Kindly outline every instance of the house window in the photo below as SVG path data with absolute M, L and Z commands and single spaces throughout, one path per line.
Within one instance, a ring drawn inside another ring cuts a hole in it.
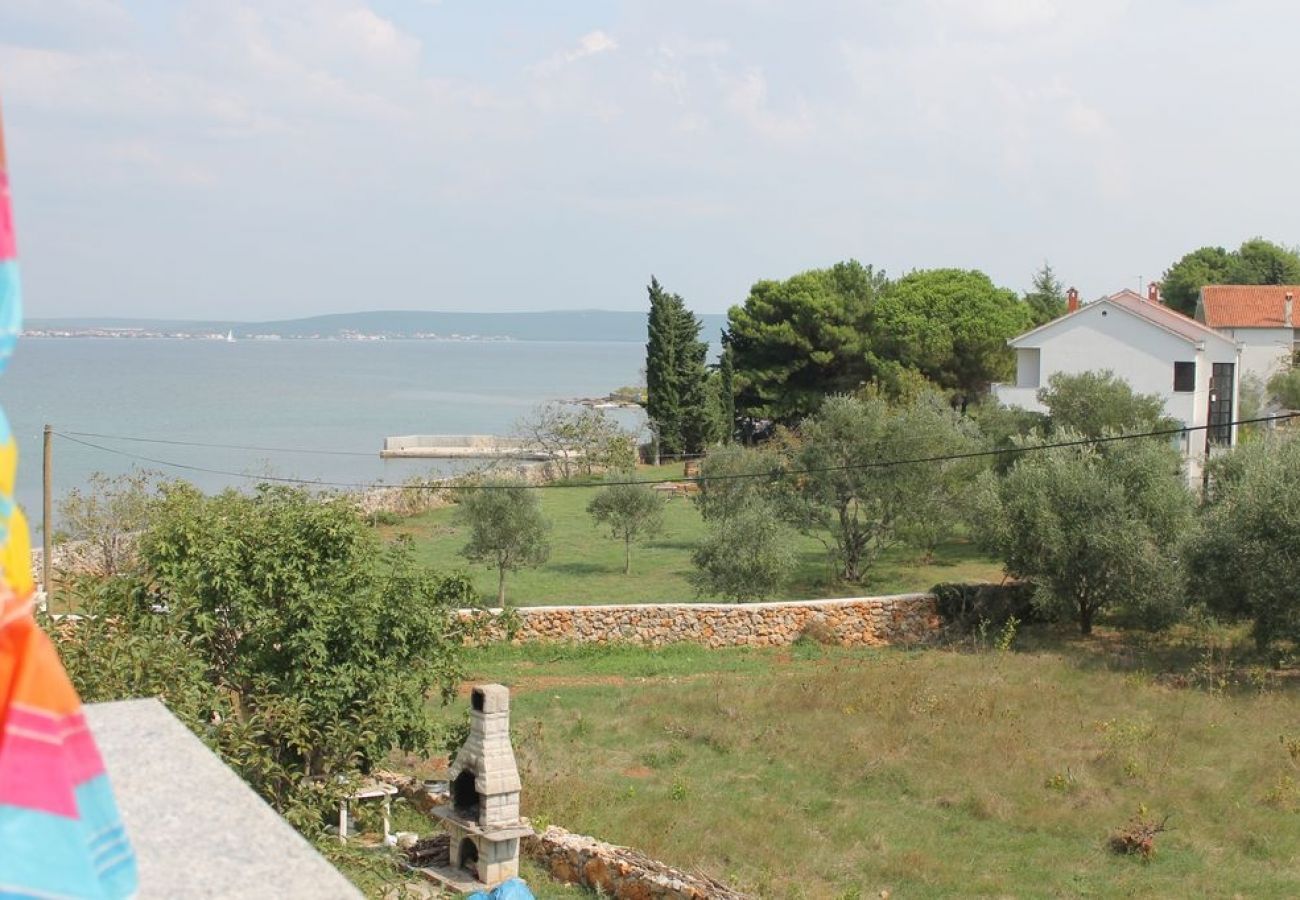
M 1196 367 L 1194 362 L 1174 362 L 1174 382 L 1173 391 L 1178 392 L 1191 392 L 1195 390 L 1195 371 Z

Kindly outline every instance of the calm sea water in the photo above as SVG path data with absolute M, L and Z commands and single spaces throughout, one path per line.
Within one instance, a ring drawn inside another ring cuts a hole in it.
M 84 438 L 106 447 L 167 462 L 237 473 L 218 475 L 149 463 L 55 438 L 53 483 L 56 500 L 95 471 L 118 473 L 137 467 L 157 469 L 192 481 L 207 490 L 251 482 L 239 474 L 269 474 L 335 482 L 394 483 L 420 473 L 453 471 L 457 464 L 430 460 L 381 460 L 377 454 L 384 436 L 421 433 L 505 433 L 543 401 L 597 395 L 638 380 L 645 348 L 637 343 L 462 342 L 422 341 L 352 342 L 302 341 L 224 343 L 150 340 L 24 338 L 0 384 L 0 398 L 19 443 L 18 501 L 39 514 L 42 426 L 48 422 L 57 430 L 265 447 L 358 451 L 368 456 L 342 456 L 217 449 Z M 620 413 L 624 425 L 639 425 L 639 413 Z

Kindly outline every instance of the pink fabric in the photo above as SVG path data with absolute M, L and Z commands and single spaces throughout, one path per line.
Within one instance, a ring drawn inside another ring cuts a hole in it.
M 4 170 L 0 167 L 0 261 L 15 259 L 17 255 L 14 233 L 8 176 Z

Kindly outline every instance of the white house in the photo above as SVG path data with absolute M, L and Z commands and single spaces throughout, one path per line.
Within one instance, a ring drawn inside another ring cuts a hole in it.
M 1192 479 L 1198 479 L 1208 444 L 1230 445 L 1236 441 L 1236 427 L 1231 425 L 1238 404 L 1240 351 L 1233 339 L 1162 304 L 1155 284 L 1146 299 L 1129 289 L 1080 306 L 1077 291 L 1070 289 L 1068 314 L 1008 341 L 1017 353 L 1017 383 L 995 386 L 995 394 L 1002 403 L 1036 411 L 1046 411 L 1036 395 L 1054 374 L 1109 370 L 1127 382 L 1134 391 L 1163 397 L 1165 414 L 1188 427 L 1212 426 L 1183 434 L 1179 440 Z
M 1266 381 L 1273 374 L 1289 365 L 1297 348 L 1297 333 L 1294 308 L 1296 296 L 1300 296 L 1300 285 L 1251 286 L 1243 285 L 1213 285 L 1202 288 L 1196 310 L 1196 320 L 1222 332 L 1241 346 L 1241 375 L 1254 374 Z

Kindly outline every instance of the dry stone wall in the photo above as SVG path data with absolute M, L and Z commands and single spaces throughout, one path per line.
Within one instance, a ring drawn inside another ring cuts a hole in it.
M 514 610 L 514 642 L 629 643 L 656 646 L 678 643 L 694 643 L 713 647 L 789 645 L 806 633 L 825 643 L 858 646 L 921 643 L 936 634 L 941 624 L 934 595 L 920 593 L 876 597 L 742 604 L 676 604 L 520 607 Z M 477 611 L 461 610 L 462 617 L 488 616 L 486 640 L 499 640 L 506 637 L 499 618 L 501 610 Z

